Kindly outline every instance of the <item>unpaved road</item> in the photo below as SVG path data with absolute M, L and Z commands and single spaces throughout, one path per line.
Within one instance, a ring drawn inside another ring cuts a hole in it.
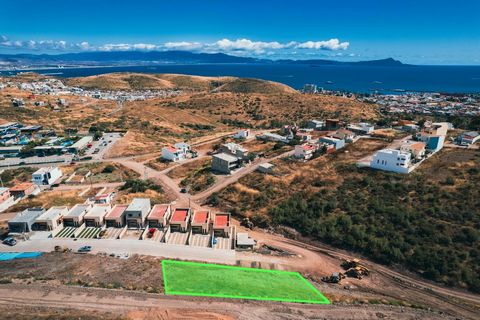
M 241 178 L 250 173 L 254 172 L 260 165 L 277 159 L 286 157 L 294 155 L 294 150 L 292 150 L 273 157 L 264 159 L 260 159 L 251 164 L 246 167 L 240 169 L 229 176 L 225 179 L 204 191 L 192 196 L 191 198 L 192 200 L 200 202 L 204 200 L 209 197 L 212 193 L 217 192 L 223 189 L 233 183 L 237 182 Z
M 376 305 L 315 305 L 237 300 L 201 298 L 189 298 L 151 294 L 129 291 L 103 289 L 32 284 L 28 285 L 14 284 L 1 284 L 0 289 L 0 310 L 2 314 L 11 307 L 58 308 L 66 309 L 65 316 L 75 319 L 75 310 L 112 313 L 127 319 L 243 319 L 247 320 L 294 319 L 454 319 L 445 315 L 423 310 L 399 307 Z

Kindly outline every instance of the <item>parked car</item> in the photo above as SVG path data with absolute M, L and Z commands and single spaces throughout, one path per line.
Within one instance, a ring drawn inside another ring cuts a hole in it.
M 180 191 L 182 193 L 187 193 L 187 189 L 185 188 L 181 188 Z
M 79 253 L 86 253 L 91 251 L 92 247 L 90 246 L 83 246 L 76 251 Z
M 11 246 L 15 246 L 17 243 L 17 242 L 14 238 L 10 237 L 7 237 L 7 238 L 3 240 L 3 244 Z
M 156 229 L 154 228 L 150 228 L 147 234 L 148 239 L 149 238 L 152 238 L 156 231 Z

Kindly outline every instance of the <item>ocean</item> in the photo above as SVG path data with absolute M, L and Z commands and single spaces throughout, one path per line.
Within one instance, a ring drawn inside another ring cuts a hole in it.
M 296 89 L 300 89 L 306 84 L 315 84 L 319 87 L 328 90 L 337 90 L 361 93 L 369 93 L 376 92 L 382 94 L 398 93 L 405 91 L 457 93 L 480 93 L 480 66 L 402 66 L 398 67 L 372 66 L 326 66 L 304 65 L 258 64 L 198 64 L 176 65 L 105 67 L 91 67 L 38 70 L 28 70 L 44 74 L 49 74 L 61 77 L 75 77 L 95 75 L 114 72 L 170 73 L 209 76 L 232 76 L 264 79 L 286 84 Z M 3 71 L 0 75 L 7 75 L 13 73 Z

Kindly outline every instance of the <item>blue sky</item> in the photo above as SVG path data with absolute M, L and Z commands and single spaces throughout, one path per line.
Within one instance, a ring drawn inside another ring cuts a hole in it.
M 303 59 L 310 58 L 329 58 L 341 60 L 362 60 L 392 57 L 408 63 L 429 64 L 480 64 L 480 0 L 447 1 L 443 0 L 342 0 L 291 1 L 275 0 L 236 1 L 226 0 L 184 0 L 180 1 L 144 0 L 127 1 L 87 0 L 0 0 L 0 53 L 56 53 L 101 50 L 160 50 L 177 49 L 204 52 L 221 52 L 245 56 Z

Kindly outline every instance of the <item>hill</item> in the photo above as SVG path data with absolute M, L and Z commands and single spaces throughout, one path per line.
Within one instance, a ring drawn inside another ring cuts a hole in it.
M 354 163 L 361 158 L 387 146 L 387 142 L 375 139 L 361 139 L 345 150 L 304 163 L 291 160 L 275 160 L 275 175 L 253 173 L 242 178 L 235 184 L 210 197 L 209 203 L 239 215 L 248 215 L 258 226 L 287 226 L 297 230 L 304 236 L 348 250 L 360 253 L 381 263 L 402 266 L 427 278 L 447 285 L 465 288 L 480 293 L 480 233 L 478 227 L 480 223 L 480 200 L 477 196 L 480 192 L 480 151 L 474 150 L 445 148 L 422 164 L 415 172 L 405 175 L 357 168 Z
M 98 66 L 105 65 L 149 65 L 153 63 L 156 65 L 161 64 L 197 64 L 201 63 L 214 64 L 234 63 L 249 64 L 304 64 L 327 65 L 346 65 L 357 66 L 366 65 L 389 66 L 403 66 L 401 62 L 390 58 L 378 60 L 368 61 L 345 62 L 333 60 L 318 59 L 312 60 L 274 60 L 235 56 L 222 53 L 197 53 L 186 51 L 113 51 L 107 52 L 95 51 L 89 52 L 58 54 L 0 54 L 0 60 L 8 64 L 20 66 L 25 65 L 38 65 L 56 67 L 60 64 L 85 65 L 94 65 Z
M 236 78 L 229 81 L 217 88 L 212 91 L 215 92 L 220 92 L 243 93 L 250 93 L 271 94 L 294 93 L 297 91 L 286 85 L 274 82 L 256 79 Z
M 158 90 L 165 89 L 178 89 L 188 91 L 208 91 L 217 92 L 248 93 L 274 94 L 283 93 L 295 93 L 296 91 L 286 85 L 269 81 L 257 79 L 248 79 L 232 77 L 207 77 L 187 75 L 171 74 L 154 74 L 132 73 L 112 73 L 85 77 L 70 78 L 65 79 L 66 84 L 87 89 L 116 90 L 149 90 L 154 89 Z
M 76 78 L 70 78 L 65 81 L 68 85 L 80 87 L 86 89 L 117 90 L 127 90 L 170 89 L 175 86 L 170 82 L 159 78 L 153 75 L 145 74 L 117 73 L 111 73 L 113 74 L 108 74 Z
M 278 128 L 283 124 L 300 123 L 312 118 L 340 117 L 353 120 L 375 120 L 380 116 L 375 105 L 361 103 L 353 99 L 340 97 L 316 95 L 304 95 L 282 84 L 256 79 L 243 79 L 231 77 L 207 77 L 167 74 L 115 73 L 89 77 L 64 79 L 67 84 L 90 89 L 116 90 L 157 89 L 180 89 L 181 93 L 177 96 L 151 99 L 143 101 L 128 101 L 120 105 L 113 101 L 65 95 L 60 96 L 68 101 L 69 105 L 56 108 L 59 96 L 37 95 L 34 99 L 43 101 L 47 104 L 42 107 L 35 107 L 29 92 L 11 86 L 0 91 L 0 121 L 19 121 L 25 124 L 39 124 L 56 130 L 60 133 L 67 129 L 74 129 L 85 133 L 93 126 L 105 131 L 115 130 L 129 131 L 128 135 L 123 139 L 125 143 L 117 148 L 115 155 L 127 155 L 157 151 L 165 144 L 183 140 L 191 141 L 207 136 L 240 128 Z M 26 108 L 11 108 L 11 97 L 23 98 L 26 103 Z M 24 74 L 10 78 L 16 81 L 35 80 L 36 74 Z

